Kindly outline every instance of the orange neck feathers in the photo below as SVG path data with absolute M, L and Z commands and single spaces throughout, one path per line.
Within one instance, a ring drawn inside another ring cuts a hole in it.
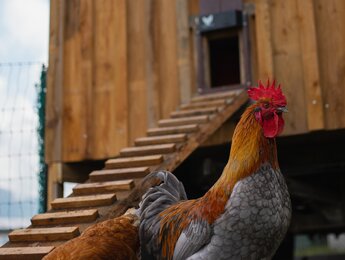
M 254 111 L 256 104 L 253 104 L 244 112 L 235 130 L 232 140 L 232 144 L 229 159 L 220 178 L 208 192 L 203 197 L 200 202 L 203 203 L 207 201 L 206 206 L 203 211 L 207 211 L 208 218 L 209 222 L 213 222 L 223 211 L 226 203 L 236 183 L 240 180 L 256 172 L 263 163 L 269 163 L 275 170 L 278 166 L 275 138 L 268 138 L 264 137 L 262 128 L 255 118 Z
M 231 193 L 232 190 L 237 181 L 256 172 L 263 163 L 269 163 L 275 169 L 279 167 L 278 164 L 275 139 L 273 138 L 268 138 L 264 137 L 262 128 L 255 118 L 254 111 L 257 105 L 253 104 L 244 112 L 235 130 L 232 140 L 232 145 L 228 162 L 223 171 L 222 175 L 213 188 L 217 188 L 224 187 L 226 193 Z

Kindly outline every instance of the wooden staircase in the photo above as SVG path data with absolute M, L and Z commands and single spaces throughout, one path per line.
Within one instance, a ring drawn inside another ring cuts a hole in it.
M 15 230 L 9 234 L 9 242 L 0 249 L 0 259 L 40 259 L 60 244 L 77 236 L 89 226 L 100 221 L 123 214 L 127 207 L 136 203 L 141 194 L 138 190 L 142 178 L 152 171 L 162 169 L 172 171 L 179 165 L 199 146 L 204 142 L 230 117 L 247 101 L 247 95 L 243 89 L 200 96 L 193 98 L 189 104 L 182 105 L 179 110 L 171 113 L 171 118 L 159 120 L 157 128 L 148 129 L 146 137 L 142 137 L 135 140 L 135 146 L 122 149 L 117 158 L 107 160 L 104 169 L 91 172 L 86 183 L 76 185 L 73 189 L 73 193 L 68 197 L 55 199 L 51 204 L 52 208 L 49 212 L 33 216 L 31 220 L 32 225 L 25 229 Z

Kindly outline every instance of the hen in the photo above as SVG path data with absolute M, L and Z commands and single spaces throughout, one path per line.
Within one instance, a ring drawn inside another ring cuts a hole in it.
M 133 214 L 126 214 L 116 218 L 101 222 L 90 227 L 83 232 L 81 236 L 77 237 L 58 247 L 42 259 L 47 260 L 82 260 L 86 259 L 99 260 L 103 259 L 130 260 L 138 259 L 137 254 L 139 250 L 138 225 L 139 221 L 137 215 Z
M 286 111 L 286 99 L 280 88 L 268 82 L 265 87 L 260 81 L 258 88 L 250 88 L 248 92 L 249 96 L 255 103 L 249 106 L 243 114 L 235 130 L 228 162 L 220 178 L 203 197 L 193 200 L 187 200 L 183 186 L 170 172 L 162 171 L 150 174 L 147 178 L 157 178 L 161 180 L 161 185 L 150 188 L 144 196 L 138 212 L 141 219 L 139 230 L 142 259 L 268 259 L 273 256 L 288 229 L 291 215 L 291 204 L 286 184 L 278 164 L 275 137 L 282 132 L 284 125 L 282 113 Z

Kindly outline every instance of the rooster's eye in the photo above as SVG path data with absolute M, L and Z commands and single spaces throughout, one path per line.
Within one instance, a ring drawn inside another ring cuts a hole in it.
M 269 103 L 264 103 L 263 106 L 265 109 L 269 108 Z

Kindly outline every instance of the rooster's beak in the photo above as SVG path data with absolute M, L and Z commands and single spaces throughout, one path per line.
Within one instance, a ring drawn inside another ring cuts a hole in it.
M 287 107 L 283 106 L 285 107 L 279 107 L 278 106 L 277 111 L 282 112 L 288 112 L 288 111 Z

